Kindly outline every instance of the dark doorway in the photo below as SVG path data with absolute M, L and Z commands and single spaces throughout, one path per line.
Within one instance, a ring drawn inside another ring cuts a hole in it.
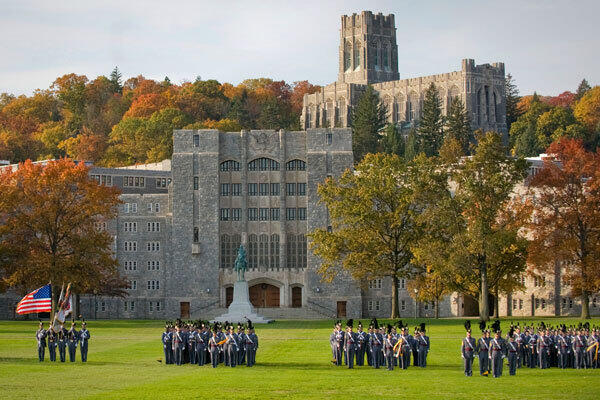
M 463 316 L 479 316 L 479 304 L 477 300 L 471 296 L 466 294 L 464 295 L 463 296 Z
M 180 302 L 180 317 L 181 319 L 185 319 L 190 318 L 190 303 L 188 302 Z
M 233 287 L 226 287 L 225 292 L 226 307 L 229 307 L 233 300 Z
M 338 301 L 337 304 L 337 318 L 345 318 L 346 316 L 346 301 Z
M 302 306 L 302 288 L 300 287 L 292 287 L 291 292 L 292 297 L 291 302 L 291 306 L 294 308 L 301 308 Z
M 249 293 L 250 301 L 254 307 L 261 308 L 269 308 L 280 307 L 280 303 L 279 299 L 280 293 L 280 289 L 276 286 L 264 283 L 262 283 L 249 287 Z

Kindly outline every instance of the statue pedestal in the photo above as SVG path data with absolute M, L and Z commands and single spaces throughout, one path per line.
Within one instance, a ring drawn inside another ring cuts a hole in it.
M 248 283 L 245 281 L 239 281 L 234 283 L 233 300 L 228 309 L 227 313 L 216 318 L 212 321 L 215 322 L 246 323 L 249 318 L 253 324 L 260 323 L 268 323 L 273 321 L 265 318 L 257 314 L 249 299 Z

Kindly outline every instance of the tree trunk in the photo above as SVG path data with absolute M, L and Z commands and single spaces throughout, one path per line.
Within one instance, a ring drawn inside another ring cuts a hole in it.
M 435 319 L 439 319 L 439 299 L 436 299 L 435 302 L 435 311 L 434 315 Z
M 589 306 L 589 294 L 587 291 L 583 291 L 581 297 L 581 307 L 582 305 L 581 312 L 581 319 L 590 319 Z
M 496 319 L 499 318 L 499 292 L 497 286 L 494 290 L 494 313 L 493 312 L 495 320 Z
M 489 321 L 489 294 L 487 274 L 487 267 L 485 263 L 482 263 L 481 268 L 481 288 L 479 298 L 479 315 L 481 320 L 485 321 Z
M 75 319 L 78 319 L 79 315 L 81 314 L 80 309 L 80 296 L 79 294 L 75 294 L 75 311 Z
M 392 278 L 392 297 L 391 314 L 390 318 L 394 319 L 399 317 L 398 308 L 398 288 L 399 282 L 398 278 L 395 274 Z

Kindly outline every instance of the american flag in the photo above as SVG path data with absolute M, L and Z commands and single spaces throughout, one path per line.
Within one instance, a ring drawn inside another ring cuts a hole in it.
M 47 312 L 51 312 L 51 286 L 52 285 L 48 284 L 28 294 L 18 303 L 16 311 L 19 314 L 25 314 Z

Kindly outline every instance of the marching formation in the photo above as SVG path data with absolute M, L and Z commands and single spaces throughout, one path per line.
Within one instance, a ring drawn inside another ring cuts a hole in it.
M 470 320 L 465 322 L 466 335 L 461 344 L 461 353 L 464 363 L 464 372 L 466 376 L 472 376 L 472 366 L 476 355 L 479 362 L 480 375 L 487 376 L 491 373 L 495 377 L 500 377 L 503 371 L 504 359 L 507 359 L 510 375 L 515 375 L 518 368 L 524 367 L 545 369 L 555 367 L 563 369 L 570 368 L 582 369 L 587 368 L 600 368 L 598 354 L 600 343 L 600 328 L 596 327 L 590 328 L 589 322 L 575 326 L 567 326 L 563 324 L 557 327 L 547 326 L 543 321 L 537 326 L 529 326 L 511 325 L 506 338 L 502 338 L 500 320 L 496 320 L 491 327 L 486 328 L 485 322 L 480 322 L 481 337 L 477 340 L 472 337 Z M 493 331 L 493 337 L 489 336 Z
M 408 326 L 404 325 L 400 319 L 394 326 L 389 324 L 385 327 L 379 325 L 376 318 L 372 319 L 367 332 L 364 332 L 362 322 L 358 322 L 357 331 L 354 333 L 354 321 L 351 319 L 347 321 L 346 327 L 343 331 L 341 322 L 337 321 L 334 325 L 334 329 L 330 337 L 330 343 L 333 357 L 332 363 L 338 366 L 345 365 L 351 369 L 355 365 L 363 367 L 366 359 L 367 365 L 377 369 L 384 367 L 392 371 L 396 366 L 405 370 L 411 365 L 411 355 L 412 353 L 413 366 L 426 367 L 430 344 L 429 338 L 426 334 L 425 323 L 421 323 L 419 327 L 415 327 L 414 336 L 409 333 Z
M 88 344 L 90 337 L 90 333 L 87 329 L 86 322 L 83 322 L 81 330 L 76 330 L 76 323 L 73 321 L 69 330 L 64 327 L 64 323 L 60 323 L 56 329 L 51 323 L 48 329 L 44 329 L 43 322 L 40 321 L 39 328 L 36 332 L 36 336 L 39 362 L 43 362 L 45 358 L 45 354 L 46 346 L 48 349 L 50 361 L 56 362 L 56 350 L 58 349 L 60 362 L 65 362 L 68 349 L 69 359 L 70 362 L 75 362 L 77 349 L 79 346 L 82 362 L 87 362 Z
M 220 363 L 230 367 L 244 364 L 248 367 L 254 366 L 256 361 L 256 354 L 259 344 L 252 322 L 249 319 L 247 325 L 237 324 L 237 330 L 227 322 L 223 325 L 216 323 L 211 327 L 209 321 L 189 321 L 185 323 L 178 319 L 175 323 L 167 322 L 161 338 L 164 352 L 165 363 L 179 365 L 188 363 L 194 365 L 203 366 L 209 364 L 215 369 Z

